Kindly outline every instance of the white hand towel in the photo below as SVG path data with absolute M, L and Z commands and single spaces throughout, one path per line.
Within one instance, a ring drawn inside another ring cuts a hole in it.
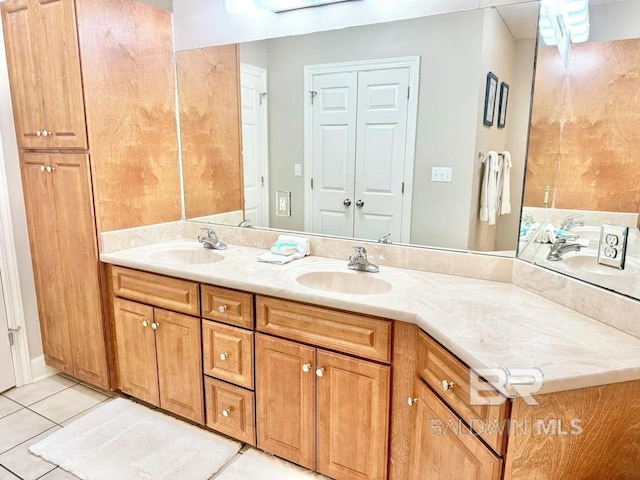
M 497 151 L 491 151 L 484 155 L 484 174 L 481 189 L 480 208 L 479 221 L 485 221 L 492 225 L 496 224 L 497 190 L 498 186 L 497 182 L 499 173 L 499 157 Z
M 553 224 L 547 224 L 540 232 L 538 236 L 536 237 L 535 241 L 542 243 L 554 243 L 557 237 L 556 234 L 556 230 Z
M 279 264 L 284 264 L 303 257 L 310 254 L 310 244 L 309 239 L 295 236 L 284 235 L 280 235 L 270 251 L 262 254 L 258 256 L 258 261 Z M 295 251 L 290 251 L 289 246 L 291 245 L 295 245 Z M 285 248 L 280 247 L 285 246 Z
M 498 211 L 500 215 L 503 215 L 511 213 L 510 193 L 510 171 L 512 167 L 512 162 L 510 152 L 505 151 L 502 152 L 503 158 L 501 173 L 501 194 L 499 200 L 499 206 Z

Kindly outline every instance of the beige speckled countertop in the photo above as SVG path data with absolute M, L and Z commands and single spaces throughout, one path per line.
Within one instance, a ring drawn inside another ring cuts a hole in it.
M 180 239 L 101 254 L 100 258 L 103 262 L 220 286 L 377 316 L 416 324 L 473 368 L 539 368 L 544 376 L 544 384 L 539 393 L 547 393 L 640 379 L 640 340 L 619 330 L 511 284 L 384 266 L 375 274 L 354 272 L 346 268 L 347 261 L 311 256 L 283 265 L 275 265 L 256 261 L 257 256 L 265 250 L 250 247 L 230 245 L 228 250 L 214 252 L 225 257 L 219 262 L 187 265 L 157 260 L 168 250 L 202 248 L 194 239 Z M 302 286 L 295 279 L 305 273 L 323 270 L 344 272 L 353 276 L 355 282 L 360 284 L 374 278 L 390 282 L 393 287 L 387 294 L 359 295 L 327 292 Z

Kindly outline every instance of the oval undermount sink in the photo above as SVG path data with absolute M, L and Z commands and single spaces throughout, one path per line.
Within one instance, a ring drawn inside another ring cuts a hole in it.
M 343 272 L 317 271 L 302 274 L 296 277 L 296 281 L 301 285 L 308 288 L 329 292 L 356 295 L 365 295 L 382 294 L 390 292 L 392 288 L 391 283 L 379 278 L 375 277 L 375 274 L 354 272 Z
M 621 270 L 603 265 L 598 264 L 597 254 L 591 253 L 572 252 L 564 255 L 561 259 L 562 262 L 576 271 L 580 271 L 602 275 L 634 275 L 640 273 L 640 264 L 632 259 L 627 258 L 626 261 L 625 268 Z
M 154 252 L 149 255 L 149 260 L 161 263 L 187 265 L 214 263 L 223 260 L 224 256 L 210 249 L 200 248 L 179 248 Z

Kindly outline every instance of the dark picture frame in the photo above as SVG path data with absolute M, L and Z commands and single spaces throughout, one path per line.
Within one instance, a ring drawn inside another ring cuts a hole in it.
M 500 95 L 498 111 L 498 122 L 497 124 L 498 128 L 504 128 L 506 123 L 507 109 L 508 105 L 509 89 L 509 85 L 503 81 L 500 86 Z
M 483 124 L 487 126 L 494 126 L 495 108 L 498 86 L 498 77 L 490 71 L 487 75 L 485 95 L 485 99 L 483 120 Z

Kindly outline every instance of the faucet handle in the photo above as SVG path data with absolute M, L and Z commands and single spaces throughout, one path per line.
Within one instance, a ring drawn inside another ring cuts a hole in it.
M 363 258 L 367 258 L 367 256 L 366 249 L 363 247 L 358 247 L 353 247 L 354 249 L 355 257 Z
M 210 228 L 203 227 L 198 230 L 207 238 L 212 238 L 216 235 L 214 231 Z

